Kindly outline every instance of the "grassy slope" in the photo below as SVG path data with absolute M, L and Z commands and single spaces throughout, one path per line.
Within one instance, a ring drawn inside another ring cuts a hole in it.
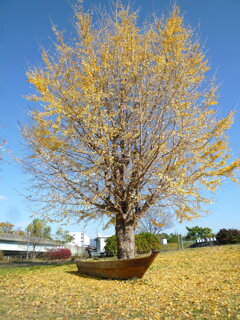
M 240 287 L 239 276 L 240 254 L 240 245 L 191 249 L 174 252 L 161 253 L 142 280 L 117 281 L 96 279 L 79 275 L 76 271 L 75 265 L 70 265 L 55 267 L 38 267 L 0 270 L 0 316 L 1 320 L 24 319 L 59 319 L 98 320 L 107 319 L 111 320 L 120 319 L 152 319 L 178 320 L 193 319 L 206 320 L 211 319 L 224 320 L 229 319 L 236 320 L 240 319 Z

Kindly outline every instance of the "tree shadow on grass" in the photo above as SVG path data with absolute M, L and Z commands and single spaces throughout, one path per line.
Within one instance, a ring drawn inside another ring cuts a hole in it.
M 77 276 L 78 277 L 88 279 L 92 279 L 99 280 L 107 282 L 117 281 L 122 282 L 135 282 L 140 280 L 142 279 L 134 279 L 136 278 L 126 280 L 120 279 L 114 279 L 106 278 L 95 276 L 88 275 L 84 273 L 82 273 L 78 271 L 65 271 L 65 273 L 66 273 Z
M 92 279 L 103 280 L 107 281 L 111 279 L 109 279 L 103 278 L 95 276 L 88 275 L 84 273 L 82 273 L 78 271 L 65 271 L 66 273 L 77 276 L 77 277 L 84 278 Z

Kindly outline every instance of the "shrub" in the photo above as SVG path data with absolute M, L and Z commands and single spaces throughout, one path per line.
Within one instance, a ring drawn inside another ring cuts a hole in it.
M 155 250 L 159 250 L 160 248 L 160 242 L 159 237 L 155 234 L 154 234 L 147 232 L 143 232 L 141 233 L 136 235 L 135 237 L 135 241 L 136 251 L 139 253 L 144 253 L 148 252 L 152 249 Z
M 114 236 L 116 235 L 112 236 L 106 239 L 105 252 L 107 256 L 114 256 L 112 255 L 116 256 L 117 252 L 117 245 L 116 236 Z
M 135 244 L 136 252 L 139 253 L 144 253 L 148 252 L 152 249 L 155 250 L 159 250 L 160 248 L 160 241 L 158 236 L 154 234 L 146 232 L 142 232 L 142 233 L 135 235 Z M 117 252 L 117 244 L 116 237 L 115 235 L 111 237 L 110 237 L 106 240 L 105 251 L 107 256 L 111 256 L 112 255 L 116 256 Z
M 216 236 L 217 242 L 220 244 L 235 244 L 240 243 L 240 230 L 234 229 L 221 229 Z
M 47 258 L 52 260 L 59 259 L 59 260 L 62 259 L 69 259 L 71 256 L 71 251 L 69 249 L 65 248 L 60 248 L 56 249 L 53 249 L 46 252 L 46 256 Z
M 172 234 L 170 234 L 166 237 L 169 244 L 170 243 L 178 243 L 179 241 L 178 236 L 179 238 L 178 234 L 170 233 Z

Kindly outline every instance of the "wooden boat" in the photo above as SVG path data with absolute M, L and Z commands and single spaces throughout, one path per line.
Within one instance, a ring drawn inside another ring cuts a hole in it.
M 144 257 L 138 257 L 130 259 L 115 260 L 109 261 L 90 261 L 92 262 L 85 261 L 81 261 L 77 260 L 76 263 L 79 272 L 93 276 L 104 278 L 125 280 L 135 278 L 142 278 L 145 273 L 149 267 L 153 262 L 157 256 L 159 252 L 152 252 L 151 255 Z

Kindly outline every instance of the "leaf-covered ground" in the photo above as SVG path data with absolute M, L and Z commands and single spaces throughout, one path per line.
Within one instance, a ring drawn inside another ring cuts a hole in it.
M 75 265 L 70 265 L 54 267 L 40 267 L 12 269 L 0 269 L 0 320 L 25 319 L 59 319 L 98 320 L 107 319 L 111 320 L 120 319 L 153 319 L 178 320 L 193 319 L 206 320 L 213 319 L 224 320 L 229 319 L 240 320 L 240 281 L 239 277 L 240 265 L 240 245 L 190 249 L 184 251 L 161 253 L 142 280 L 117 281 L 97 279 L 77 274 Z

